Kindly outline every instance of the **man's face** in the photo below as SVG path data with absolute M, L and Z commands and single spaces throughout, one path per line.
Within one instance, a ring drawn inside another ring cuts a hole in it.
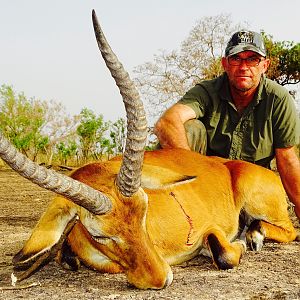
M 266 72 L 268 67 L 270 63 L 269 59 L 267 59 L 252 51 L 245 51 L 229 57 L 222 57 L 222 63 L 223 67 L 228 76 L 231 87 L 232 88 L 238 91 L 244 92 L 248 91 L 255 90 L 259 84 L 261 76 Z

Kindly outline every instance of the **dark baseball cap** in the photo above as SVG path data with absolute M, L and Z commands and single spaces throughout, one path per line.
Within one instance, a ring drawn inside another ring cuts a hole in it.
M 256 32 L 246 30 L 242 30 L 233 34 L 227 45 L 226 49 L 225 50 L 225 57 L 230 56 L 245 51 L 252 51 L 257 53 L 261 55 L 262 56 L 266 57 L 266 50 L 262 35 Z

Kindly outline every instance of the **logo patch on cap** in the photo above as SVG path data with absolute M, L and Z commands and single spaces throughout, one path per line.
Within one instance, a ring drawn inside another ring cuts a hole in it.
M 252 32 L 239 32 L 238 35 L 238 39 L 239 39 L 238 43 L 244 43 L 253 44 L 254 38 L 254 36 Z

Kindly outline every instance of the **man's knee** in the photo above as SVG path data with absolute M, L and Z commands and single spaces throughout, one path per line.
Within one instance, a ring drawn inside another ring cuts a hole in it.
M 204 125 L 201 121 L 195 119 L 185 122 L 184 125 L 188 142 L 189 145 L 192 151 L 198 152 L 202 154 L 206 154 L 207 144 L 207 133 L 206 129 Z

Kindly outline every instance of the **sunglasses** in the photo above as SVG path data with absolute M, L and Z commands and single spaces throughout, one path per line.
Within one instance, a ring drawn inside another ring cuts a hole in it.
M 246 58 L 242 58 L 238 56 L 234 55 L 233 56 L 229 56 L 227 59 L 229 64 L 233 66 L 240 66 L 244 60 L 246 64 L 249 68 L 250 67 L 258 66 L 260 62 L 264 60 L 264 58 L 262 58 L 254 56 Z

